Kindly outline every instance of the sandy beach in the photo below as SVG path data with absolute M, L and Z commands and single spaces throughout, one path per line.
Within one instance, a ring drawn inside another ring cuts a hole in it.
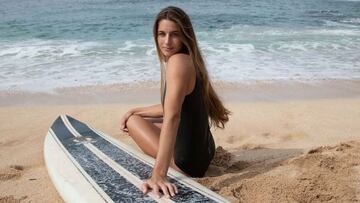
M 216 84 L 217 89 L 225 104 L 233 112 L 230 121 L 224 130 L 212 130 L 218 148 L 216 156 L 205 177 L 195 180 L 233 202 L 355 202 L 360 200 L 360 81 L 329 81 L 320 83 L 294 83 L 290 84 L 272 83 L 246 84 L 233 86 Z M 49 127 L 59 114 L 68 114 L 138 149 L 131 139 L 119 130 L 118 122 L 123 114 L 131 107 L 154 104 L 159 102 L 159 89 L 118 89 L 114 87 L 85 87 L 74 89 L 66 89 L 54 93 L 0 92 L 0 202 L 63 202 L 49 178 L 43 158 L 43 142 Z
M 64 202 L 49 176 L 44 158 L 44 140 L 50 127 L 58 116 L 65 114 L 75 118 L 141 152 L 132 139 L 120 130 L 119 121 L 130 108 L 160 104 L 161 64 L 177 53 L 184 53 L 190 56 L 197 73 L 203 79 L 209 78 L 224 104 L 232 113 L 225 129 L 211 129 L 217 147 L 215 156 L 204 177 L 193 179 L 232 202 L 238 203 L 297 202 L 360 202 L 360 0 L 312 1 L 287 0 L 271 1 L 211 1 L 207 0 L 187 1 L 158 0 L 149 2 L 139 1 L 105 1 L 101 0 L 61 1 L 38 0 L 34 1 L 0 1 L 0 8 L 0 203 L 35 202 Z M 177 11 L 172 14 L 163 9 L 169 6 Z M 163 15 L 169 22 L 158 19 Z

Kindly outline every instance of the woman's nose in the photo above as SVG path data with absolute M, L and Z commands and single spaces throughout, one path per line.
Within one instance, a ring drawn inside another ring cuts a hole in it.
M 170 35 L 166 35 L 165 40 L 165 44 L 167 44 L 167 45 L 171 43 Z

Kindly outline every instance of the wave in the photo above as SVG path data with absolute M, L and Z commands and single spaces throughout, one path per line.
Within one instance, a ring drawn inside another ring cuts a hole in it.
M 13 59 L 36 58 L 58 58 L 66 58 L 86 56 L 88 57 L 106 55 L 124 55 L 145 54 L 149 56 L 153 56 L 156 55 L 156 50 L 154 45 L 150 41 L 144 40 L 139 40 L 120 42 L 79 41 L 63 40 L 47 40 L 34 39 L 30 40 L 17 42 L 0 42 L 0 57 L 9 57 Z
M 343 20 L 340 22 L 349 23 L 360 25 L 360 18 L 349 18 L 344 20 Z
M 299 80 L 335 78 L 342 78 L 349 79 L 360 78 L 360 65 L 359 56 L 360 38 L 355 37 L 357 33 L 350 30 L 352 35 L 344 35 L 344 30 L 338 29 L 333 30 L 311 29 L 286 29 L 263 27 L 241 26 L 234 26 L 229 29 L 218 30 L 213 32 L 200 33 L 199 45 L 204 54 L 210 75 L 216 81 L 222 81 L 235 82 L 253 80 Z M 0 41 L 0 77 L 2 81 L 0 89 L 6 89 L 11 88 L 44 90 L 65 87 L 88 85 L 103 85 L 116 83 L 133 84 L 149 81 L 156 82 L 160 79 L 159 63 L 152 39 L 129 40 L 124 42 L 112 41 L 108 42 L 100 41 L 49 40 L 33 39 L 28 41 L 16 42 Z
M 235 25 L 228 29 L 223 29 L 214 31 L 215 37 L 220 38 L 221 36 L 225 36 L 234 37 L 234 39 L 241 39 L 242 37 L 253 36 L 281 36 L 285 37 L 287 36 L 291 37 L 296 36 L 317 35 L 346 36 L 360 36 L 360 30 L 354 29 L 334 28 L 330 29 L 326 27 L 316 27 L 294 28 L 290 28 L 272 27 L 264 26 L 258 27 L 260 26 L 239 25 Z M 323 21 L 329 23 L 336 23 L 331 21 Z

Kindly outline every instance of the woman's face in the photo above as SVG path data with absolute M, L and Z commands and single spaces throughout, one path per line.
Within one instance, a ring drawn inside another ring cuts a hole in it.
M 169 20 L 164 19 L 159 22 L 158 26 L 157 37 L 158 46 L 165 57 L 168 58 L 174 54 L 178 53 L 181 49 L 183 45 L 181 40 L 180 33 L 177 26 L 174 22 Z

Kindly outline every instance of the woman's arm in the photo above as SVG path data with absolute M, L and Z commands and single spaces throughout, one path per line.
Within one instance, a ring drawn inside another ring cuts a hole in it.
M 125 132 L 128 132 L 126 125 L 127 120 L 129 119 L 131 115 L 135 114 L 139 115 L 143 117 L 155 117 L 153 118 L 162 117 L 163 115 L 163 109 L 161 104 L 156 104 L 158 105 L 154 105 L 145 107 L 140 107 L 134 108 L 130 110 L 124 114 L 120 121 L 120 129 Z
M 157 153 L 155 165 L 152 172 L 152 177 L 143 186 L 145 194 L 148 188 L 152 188 L 158 196 L 160 188 L 167 197 L 173 196 L 176 188 L 173 184 L 169 183 L 166 179 L 167 172 L 174 152 L 176 136 L 180 120 L 181 109 L 188 87 L 192 71 L 191 70 L 192 66 L 187 55 L 181 54 L 176 54 L 169 59 L 166 76 L 167 87 L 164 105 L 164 110 L 163 123 L 160 135 L 159 148 Z
M 130 112 L 133 114 L 139 115 L 143 117 L 162 117 L 163 115 L 163 109 L 161 104 L 157 104 L 155 105 L 144 107 L 139 107 L 131 109 Z

